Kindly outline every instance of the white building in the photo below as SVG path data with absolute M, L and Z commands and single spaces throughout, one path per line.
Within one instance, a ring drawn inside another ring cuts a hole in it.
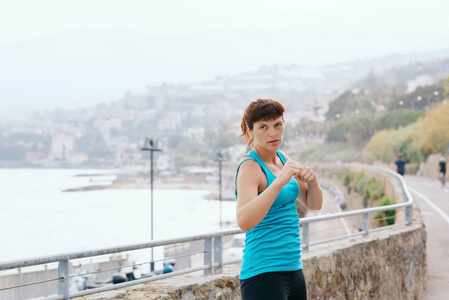
M 50 150 L 49 157 L 47 157 L 51 160 L 59 159 L 60 160 L 64 160 L 74 152 L 74 143 L 75 139 L 73 136 L 69 136 L 64 134 L 57 134 L 52 136 L 51 148 Z

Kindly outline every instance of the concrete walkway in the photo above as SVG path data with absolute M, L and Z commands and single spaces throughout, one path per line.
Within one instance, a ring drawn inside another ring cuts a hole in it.
M 421 177 L 406 175 L 405 179 L 409 187 L 415 202 L 420 208 L 427 232 L 427 289 L 423 299 L 428 300 L 439 300 L 448 299 L 449 291 L 449 188 L 447 183 L 445 188 L 442 187 L 440 182 L 436 180 Z

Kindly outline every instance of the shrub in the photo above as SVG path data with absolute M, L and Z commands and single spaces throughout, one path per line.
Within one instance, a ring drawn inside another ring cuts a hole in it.
M 363 197 L 369 199 L 376 201 L 384 196 L 384 192 L 383 187 L 381 181 L 374 178 L 371 178 L 367 183 L 365 189 Z
M 395 221 L 396 210 L 392 210 L 382 211 L 375 214 L 374 219 L 378 220 L 378 224 L 381 226 L 392 225 L 396 222 Z M 394 200 L 393 202 L 388 196 L 383 196 L 382 198 L 377 201 L 377 205 L 380 206 L 384 206 L 394 204 Z

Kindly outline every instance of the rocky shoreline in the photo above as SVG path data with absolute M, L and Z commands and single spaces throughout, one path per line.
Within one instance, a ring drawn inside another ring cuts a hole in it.
M 150 189 L 150 183 L 146 175 L 142 176 L 141 174 L 120 173 L 114 175 L 118 177 L 109 184 L 85 186 L 65 189 L 63 192 L 78 192 L 99 190 L 112 189 Z M 218 187 L 204 182 L 192 182 L 186 181 L 174 182 L 170 182 L 159 180 L 154 181 L 154 189 L 186 189 L 207 190 L 211 192 L 203 198 L 210 200 L 218 200 L 219 197 L 218 192 Z M 236 201 L 236 199 L 233 191 L 233 187 L 229 187 L 223 187 L 222 196 L 222 201 Z M 104 176 L 104 174 L 79 174 L 75 177 L 97 177 Z
M 110 185 L 95 185 L 91 186 L 87 186 L 75 188 L 71 188 L 61 191 L 64 192 L 74 192 L 87 191 L 100 190 L 109 189 L 110 187 Z

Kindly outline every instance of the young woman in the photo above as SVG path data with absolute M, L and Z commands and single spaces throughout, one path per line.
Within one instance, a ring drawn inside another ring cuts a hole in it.
M 298 206 L 300 201 L 307 209 L 318 210 L 322 207 L 322 191 L 315 174 L 311 169 L 289 158 L 286 154 L 279 150 L 283 140 L 284 122 L 283 114 L 285 109 L 279 102 L 269 99 L 258 99 L 250 104 L 245 110 L 241 126 L 244 137 L 252 150 L 241 159 L 236 174 L 237 221 L 240 228 L 246 232 L 245 247 L 243 251 L 243 260 L 240 275 L 240 283 L 242 298 L 246 300 L 266 300 L 307 299 L 306 285 L 302 269 L 299 230 Z

